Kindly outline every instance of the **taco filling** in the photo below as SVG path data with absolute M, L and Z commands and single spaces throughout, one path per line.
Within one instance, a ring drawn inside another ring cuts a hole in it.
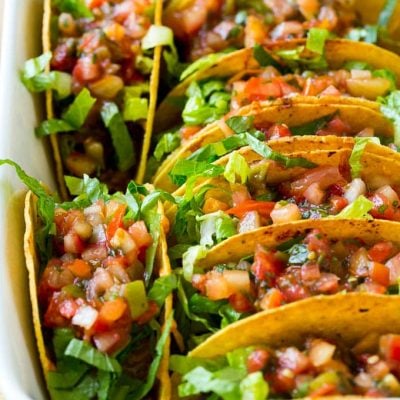
M 97 176 L 113 190 L 124 190 L 133 174 L 132 169 L 137 166 L 140 146 L 145 129 L 149 103 L 149 81 L 153 66 L 153 61 L 142 47 L 142 42 L 152 23 L 154 11 L 154 2 L 150 0 L 137 2 L 129 1 L 91 1 L 88 6 L 83 2 L 52 2 L 52 52 L 47 52 L 38 58 L 28 61 L 22 74 L 22 81 L 31 91 L 40 91 L 53 88 L 55 97 L 54 107 L 55 119 L 49 114 L 49 120 L 42 123 L 37 130 L 38 136 L 45 136 L 57 133 L 62 133 L 58 139 L 62 161 L 66 170 L 74 176 L 81 177 L 85 174 Z M 45 72 L 45 68 L 50 68 L 50 73 Z
M 370 177 L 364 176 L 351 179 L 348 165 L 330 166 L 322 165 L 311 168 L 289 180 L 268 183 L 269 174 L 276 164 L 266 159 L 247 164 L 246 159 L 236 152 L 229 155 L 229 161 L 219 177 L 214 178 L 198 186 L 192 195 L 188 195 L 178 203 L 177 209 L 167 213 L 168 217 L 174 221 L 171 237 L 172 242 L 189 245 L 201 245 L 209 248 L 234 235 L 252 231 L 265 226 L 287 223 L 303 220 L 311 220 L 329 218 L 372 218 L 396 221 L 400 221 L 399 195 L 396 186 L 387 184 L 380 186 L 373 190 L 369 189 L 367 183 Z
M 266 45 L 277 41 L 302 38 L 306 37 L 309 30 L 316 27 L 325 29 L 338 36 L 373 42 L 377 41 L 377 29 L 371 26 L 361 32 L 352 29 L 363 26 L 352 2 L 304 0 L 295 2 L 284 0 L 268 0 L 257 2 L 235 1 L 209 1 L 196 0 L 187 2 L 173 1 L 166 8 L 163 19 L 165 24 L 172 28 L 176 37 L 184 46 L 184 60 L 193 61 L 203 56 L 231 48 L 237 48 L 252 47 L 257 44 Z
M 363 63 L 349 62 L 341 69 L 329 71 L 316 71 L 306 70 L 302 72 L 295 70 L 291 73 L 281 73 L 272 65 L 259 70 L 241 72 L 229 80 L 218 78 L 214 78 L 191 83 L 186 92 L 186 101 L 181 111 L 182 125 L 162 134 L 155 147 L 153 157 L 158 162 L 162 161 L 171 153 L 181 145 L 186 147 L 200 134 L 205 133 L 208 125 L 219 120 L 218 125 L 211 129 L 220 129 L 226 137 L 235 133 L 235 127 L 229 124 L 230 117 L 240 112 L 242 108 L 253 104 L 256 110 L 258 106 L 257 102 L 283 99 L 284 103 L 282 107 L 291 105 L 291 100 L 299 96 L 333 96 L 342 99 L 347 97 L 362 98 L 375 101 L 382 98 L 390 93 L 395 94 L 396 82 L 394 74 L 385 69 L 375 70 Z M 283 124 L 273 124 L 266 121 L 262 124 L 257 124 L 256 129 L 266 132 L 266 140 L 295 135 L 372 136 L 382 134 L 371 129 L 366 129 L 359 132 L 354 130 L 348 123 L 343 121 L 338 115 L 332 115 L 331 118 L 325 117 L 316 121 L 314 125 L 310 124 L 307 131 L 300 129 L 291 129 Z M 265 104 L 265 108 L 274 104 Z M 313 125 L 315 130 L 310 130 Z
M 373 349 L 365 349 L 365 343 L 370 340 L 368 336 L 351 349 L 339 340 L 335 341 L 323 338 L 309 337 L 304 341 L 302 346 L 293 346 L 274 348 L 263 345 L 257 345 L 237 349 L 215 359 L 205 359 L 172 355 L 170 368 L 182 375 L 182 382 L 177 389 L 180 397 L 203 393 L 213 394 L 216 399 L 240 398 L 251 393 L 252 398 L 261 400 L 279 398 L 315 398 L 339 395 L 356 395 L 383 398 L 400 396 L 400 334 L 385 334 L 376 338 L 377 343 Z
M 317 228 L 302 236 L 294 237 L 289 248 L 282 250 L 282 245 L 278 248 L 265 248 L 261 245 L 257 245 L 253 256 L 236 263 L 216 265 L 206 273 L 193 275 L 192 284 L 202 296 L 214 301 L 226 299 L 237 312 L 254 312 L 268 309 L 321 294 L 333 294 L 341 292 L 366 292 L 383 294 L 398 293 L 400 249 L 390 241 L 376 243 L 370 246 L 357 239 L 349 240 L 331 240 Z
M 174 281 L 167 273 L 157 255 L 164 218 L 157 206 L 158 192 L 149 193 L 145 187 L 131 183 L 125 195 L 121 193 L 109 195 L 106 188 L 96 180 L 85 177 L 81 183 L 72 179 L 74 192 L 80 192 L 79 196 L 72 202 L 57 204 L 42 192 L 39 198 L 41 208 L 46 201 L 46 215 L 51 218 L 44 225 L 44 229 L 50 229 L 49 235 L 43 235 L 43 225 L 36 233 L 43 266 L 39 276 L 37 292 L 41 316 L 41 325 L 46 344 L 50 370 L 44 366 L 46 380 L 52 398 L 83 398 L 80 392 L 85 391 L 85 399 L 100 398 L 125 398 L 140 399 L 146 396 L 154 386 L 168 336 L 171 322 L 170 315 L 166 315 L 164 330 L 158 321 L 166 299 L 174 288 Z M 50 204 L 56 205 L 51 217 Z M 39 323 L 39 316 L 34 316 L 35 323 Z M 161 271 L 166 276 L 158 277 Z

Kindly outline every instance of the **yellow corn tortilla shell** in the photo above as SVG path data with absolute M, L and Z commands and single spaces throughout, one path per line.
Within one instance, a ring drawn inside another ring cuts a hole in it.
M 400 333 L 400 296 L 391 296 L 363 293 L 350 293 L 326 296 L 317 296 L 259 313 L 237 322 L 216 333 L 192 351 L 189 355 L 194 357 L 209 358 L 224 354 L 237 348 L 260 344 L 264 344 L 274 347 L 290 345 L 301 345 L 308 336 L 322 336 L 327 338 L 343 340 L 350 347 L 356 345 L 366 334 L 371 332 L 380 334 L 391 333 Z
M 373 144 L 368 144 L 361 158 L 361 162 L 362 168 L 360 176 L 371 190 L 376 189 L 387 184 L 392 185 L 400 185 L 400 162 L 389 158 L 384 153 L 387 148 Z M 282 152 L 291 157 L 302 157 L 314 163 L 318 166 L 338 166 L 348 163 L 351 155 L 352 145 L 346 148 L 338 142 L 335 150 L 314 150 L 318 139 L 324 144 L 324 138 L 315 138 L 314 142 L 305 142 L 298 140 L 296 143 L 302 151 L 292 152 Z M 287 168 L 277 163 L 271 161 L 271 165 L 268 169 L 265 183 L 276 184 L 295 179 L 305 173 L 308 169 L 301 167 Z M 205 185 L 211 184 L 216 187 L 220 187 L 227 184 L 223 176 L 214 178 L 199 178 L 194 189 L 195 194 Z M 244 147 L 237 151 L 246 159 L 249 165 L 265 159 L 249 147 Z M 165 213 L 169 220 L 173 223 L 177 210 L 177 206 L 170 203 L 165 203 Z M 213 163 L 217 165 L 225 166 L 231 156 L 227 155 Z M 186 185 L 183 185 L 173 193 L 176 196 L 184 196 L 186 189 Z M 288 148 L 291 148 L 291 141 L 289 141 Z M 308 145 L 303 147 L 304 143 Z
M 319 220 L 303 220 L 295 221 L 291 223 L 272 225 L 233 236 L 220 243 L 208 251 L 206 257 L 198 261 L 197 265 L 202 268 L 209 269 L 218 264 L 238 261 L 242 258 L 255 253 L 256 244 L 261 244 L 269 248 L 274 248 L 278 245 L 313 228 L 319 229 L 330 238 L 335 239 L 343 239 L 360 238 L 368 244 L 375 243 L 381 241 L 392 241 L 400 244 L 400 226 L 397 222 L 381 220 L 367 220 L 365 219 L 353 220 L 327 218 Z
M 297 96 L 290 99 L 280 99 L 276 101 L 254 102 L 250 105 L 240 109 L 235 115 L 242 116 L 254 116 L 254 125 L 273 123 L 284 123 L 290 127 L 302 125 L 335 113 L 355 131 L 360 131 L 367 127 L 373 128 L 375 132 L 385 136 L 393 137 L 393 125 L 379 111 L 379 107 L 377 103 L 366 100 L 347 97 L 325 96 L 318 98 L 307 96 Z M 173 191 L 176 187 L 172 182 L 168 174 L 179 159 L 184 159 L 203 146 L 223 140 L 227 135 L 226 130 L 221 127 L 222 121 L 217 121 L 207 126 L 188 140 L 184 142 L 162 163 L 153 179 L 154 185 L 164 190 Z M 287 138 L 276 139 L 267 142 L 273 149 L 280 152 L 292 152 L 301 151 L 309 148 L 320 141 L 324 146 L 313 147 L 320 150 L 327 149 L 335 150 L 344 147 L 352 148 L 355 139 L 332 136 L 321 138 L 312 136 L 288 138 L 299 147 L 289 148 Z M 383 150 L 375 149 L 385 156 L 391 156 L 400 159 L 400 155 L 390 149 L 379 146 Z M 282 146 L 281 141 L 286 141 Z
M 153 64 L 152 71 L 150 77 L 149 104 L 147 118 L 145 124 L 145 130 L 139 163 L 135 178 L 138 183 L 143 183 L 147 162 L 148 154 L 150 146 L 157 100 L 162 46 L 158 46 L 154 49 Z M 50 135 L 50 142 L 52 150 L 55 167 L 55 173 L 61 198 L 65 201 L 69 196 L 64 177 L 65 174 L 63 161 L 61 156 L 59 140 L 57 135 Z M 44 0 L 44 8 L 42 34 L 42 40 L 43 52 L 52 52 L 51 33 L 51 25 L 52 13 L 51 0 Z M 54 118 L 53 93 L 49 89 L 46 93 L 46 114 L 48 119 Z M 158 26 L 162 24 L 162 0 L 154 0 L 155 8 L 155 13 L 154 24 Z M 48 66 L 46 72 L 50 72 L 50 66 Z M 132 171 L 132 178 L 134 174 Z
M 173 104 L 173 99 L 183 96 L 191 82 L 205 79 L 213 77 L 230 77 L 245 70 L 260 69 L 259 65 L 253 57 L 253 48 L 246 48 L 228 54 L 220 59 L 217 64 L 206 69 L 196 72 L 174 88 L 160 105 L 156 113 L 155 120 L 155 128 L 157 132 L 161 132 L 172 127 L 180 121 L 181 108 Z M 368 43 L 360 42 L 356 42 L 344 39 L 334 39 L 326 41 L 325 46 L 325 55 L 328 65 L 328 69 L 336 69 L 340 68 L 348 61 L 355 61 L 366 62 L 376 69 L 391 69 L 397 78 L 397 84 L 400 85 L 400 56 L 380 47 Z M 269 44 L 269 49 L 273 51 L 291 49 L 301 45 L 305 45 L 305 39 L 299 39 L 297 40 L 285 41 Z
M 35 235 L 36 229 L 39 223 L 36 205 L 37 199 L 30 190 L 25 197 L 24 219 L 25 223 L 24 246 L 24 251 L 28 276 L 30 297 L 32 308 L 32 317 L 35 336 L 40 360 L 45 378 L 46 378 L 49 371 L 53 371 L 57 368 L 48 356 L 41 326 L 41 320 L 39 307 L 37 286 L 39 278 L 39 273 L 40 265 L 35 242 Z M 157 375 L 158 381 L 158 393 L 157 398 L 161 400 L 168 400 L 171 396 L 171 385 L 168 370 L 170 350 L 170 336 L 165 343 L 163 355 Z M 159 245 L 156 252 L 155 266 L 160 276 L 171 275 L 171 267 L 167 253 L 167 246 L 165 232 L 161 229 L 160 234 Z M 162 330 L 173 311 L 172 298 L 172 293 L 166 299 L 162 318 L 163 325 Z M 162 216 L 164 211 L 161 203 L 159 203 L 158 211 Z

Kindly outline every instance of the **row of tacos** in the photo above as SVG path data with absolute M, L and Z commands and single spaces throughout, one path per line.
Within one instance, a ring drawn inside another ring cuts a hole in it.
M 25 208 L 25 247 L 35 333 L 48 391 L 52 399 L 172 399 L 180 397 L 221 399 L 311 398 L 343 396 L 400 397 L 400 239 L 400 200 L 399 115 L 400 55 L 397 1 L 284 0 L 244 1 L 171 0 L 165 4 L 157 0 L 90 1 L 46 0 L 44 6 L 44 55 L 27 62 L 20 78 L 31 91 L 46 91 L 47 119 L 37 129 L 38 136 L 50 136 L 62 201 L 51 195 L 15 163 L 8 161 L 29 188 Z M 157 100 L 172 89 L 157 106 Z

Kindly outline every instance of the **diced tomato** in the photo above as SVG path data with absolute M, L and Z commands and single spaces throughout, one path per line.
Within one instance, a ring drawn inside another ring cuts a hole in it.
M 148 231 L 146 225 L 143 221 L 138 221 L 134 223 L 128 228 L 129 235 L 130 234 L 136 243 L 139 248 L 140 249 L 144 248 L 148 248 L 152 243 L 153 240 L 152 237 Z
M 123 225 L 123 218 L 125 214 L 126 208 L 127 206 L 124 204 L 120 204 L 116 209 L 111 219 L 108 224 L 107 229 L 107 236 L 108 240 L 111 240 L 115 234 L 118 228 L 121 228 Z
M 99 318 L 109 323 L 111 323 L 117 320 L 122 317 L 127 308 L 127 304 L 126 303 L 123 299 L 119 298 L 117 298 L 117 299 L 105 302 L 102 306 L 99 313 Z
M 243 218 L 246 213 L 250 211 L 256 211 L 262 216 L 268 218 L 275 205 L 275 202 L 271 202 L 251 200 L 246 200 L 234 207 L 227 210 L 226 211 L 227 214 L 234 215 L 239 218 Z
M 265 250 L 261 245 L 257 245 L 256 251 L 255 252 L 254 261 L 251 267 L 252 272 L 258 280 L 262 280 L 275 281 L 276 277 L 282 270 L 283 265 L 282 261 L 278 260 L 273 252 Z
M 91 9 L 99 7 L 101 7 L 105 1 L 106 0 L 89 0 L 88 7 Z
M 336 293 L 339 289 L 339 278 L 337 275 L 330 273 L 321 273 L 321 276 L 315 284 L 315 290 L 316 290 L 321 293 L 327 293 L 331 294 Z
M 240 313 L 248 312 L 252 311 L 253 307 L 252 302 L 248 299 L 249 298 L 240 292 L 238 292 L 233 294 L 229 297 L 229 301 L 230 305 L 234 308 L 234 310 Z
M 332 120 L 327 123 L 326 127 L 316 132 L 316 135 L 321 135 L 319 136 L 328 135 L 345 136 L 350 134 L 351 132 L 351 128 L 348 124 L 343 121 L 338 117 L 334 117 Z
M 344 186 L 348 183 L 344 178 L 340 172 L 338 167 L 322 166 L 312 169 L 304 174 L 301 178 L 294 181 L 290 184 L 290 190 L 293 195 L 302 195 L 307 188 L 313 183 L 317 183 L 322 190 L 324 190 L 335 184 Z
M 55 70 L 69 72 L 73 69 L 76 62 L 76 58 L 72 55 L 66 43 L 60 43 L 53 52 L 53 56 L 51 62 L 51 66 L 52 70 Z
M 54 293 L 51 298 L 51 299 L 44 316 L 44 326 L 51 328 L 64 327 L 69 325 L 69 319 L 65 318 L 60 312 L 60 305 L 63 300 L 60 293 Z
M 180 129 L 180 133 L 183 139 L 189 139 L 194 136 L 197 132 L 198 132 L 203 128 L 200 126 L 187 126 L 185 125 Z
M 390 284 L 393 285 L 398 283 L 399 282 L 400 274 L 400 253 L 398 253 L 398 254 L 388 260 L 385 265 L 389 268 L 390 272 Z
M 280 352 L 278 362 L 279 366 L 284 369 L 288 369 L 292 371 L 296 374 L 299 374 L 305 371 L 312 366 L 309 358 L 305 354 L 294 347 L 289 347 Z
M 82 84 L 88 82 L 93 81 L 99 78 L 101 74 L 101 70 L 99 65 L 94 63 L 88 58 L 82 58 L 78 60 L 78 61 L 72 71 L 73 79 Z
M 287 137 L 292 136 L 291 132 L 287 125 L 285 124 L 275 124 L 270 127 L 266 133 L 266 139 L 269 140 L 274 139 L 278 139 L 282 137 Z
M 92 273 L 90 265 L 85 261 L 81 259 L 76 259 L 71 263 L 67 264 L 67 268 L 77 277 L 83 279 L 88 279 L 91 277 Z
M 260 101 L 269 99 L 282 97 L 283 95 L 281 88 L 279 84 L 275 82 L 263 83 L 263 79 L 258 77 L 252 77 L 246 84 L 245 93 L 249 101 Z
M 384 194 L 376 193 L 368 197 L 373 202 L 374 206 L 370 213 L 374 218 L 390 220 L 395 221 L 400 221 L 400 209 L 392 204 Z
M 111 349 L 114 349 L 121 338 L 119 332 L 115 331 L 107 331 L 109 332 L 98 333 L 93 336 L 93 340 L 98 350 L 104 353 L 108 353 L 110 354 L 112 353 Z
M 372 264 L 370 270 L 370 276 L 373 281 L 383 286 L 388 286 L 390 282 L 390 272 L 388 268 L 384 265 L 380 263 L 376 262 L 372 262 Z
M 389 334 L 381 337 L 379 343 L 380 353 L 384 356 L 387 361 L 392 362 L 390 361 L 400 362 L 400 335 Z
M 283 296 L 284 302 L 289 303 L 301 300 L 311 296 L 310 295 L 309 290 L 305 287 L 299 284 L 293 284 L 291 285 L 286 287 L 282 287 L 280 288 Z
M 251 373 L 263 370 L 266 366 L 270 357 L 270 355 L 268 351 L 264 349 L 257 349 L 253 351 L 252 351 L 247 360 L 246 367 L 247 365 L 247 370 L 250 374 Z
M 264 310 L 266 310 L 278 307 L 282 305 L 284 300 L 282 292 L 279 289 L 273 288 L 266 293 L 260 301 L 260 307 Z
M 293 372 L 287 369 L 283 368 L 279 368 L 275 373 L 270 376 L 266 376 L 266 380 L 271 383 L 274 393 L 290 393 L 294 390 L 296 385 L 295 380 L 295 376 Z
M 330 250 L 329 241 L 326 236 L 321 233 L 318 229 L 315 229 L 307 235 L 304 241 L 307 245 L 309 251 L 314 251 L 318 253 L 319 254 L 329 254 Z
M 217 271 L 211 271 L 206 274 L 207 279 L 205 283 L 205 290 L 206 294 L 209 299 L 214 300 L 228 299 L 234 292 L 227 281 L 224 277 L 223 274 Z
M 192 286 L 203 294 L 207 293 L 206 292 L 206 284 L 207 278 L 205 274 L 194 274 L 192 277 Z
M 345 198 L 341 196 L 338 196 L 334 195 L 329 199 L 332 209 L 332 211 L 336 213 L 340 212 L 343 209 L 348 205 L 348 200 Z
M 313 398 L 317 398 L 329 395 L 336 394 L 337 392 L 337 388 L 335 384 L 329 383 L 324 383 L 317 389 L 310 393 L 310 397 Z
M 59 309 L 60 315 L 67 319 L 71 319 L 75 314 L 79 307 L 78 303 L 73 299 L 64 299 L 59 306 Z
M 159 309 L 157 304 L 153 301 L 149 301 L 147 310 L 140 316 L 138 318 L 136 321 L 138 325 L 143 325 L 147 323 L 158 313 Z
M 328 77 L 317 77 L 315 78 L 308 78 L 303 89 L 303 93 L 302 94 L 306 96 L 315 96 L 319 94 L 332 84 L 332 79 Z
M 68 232 L 64 237 L 64 248 L 65 252 L 75 254 L 79 254 L 83 252 L 85 248 L 85 242 L 81 239 L 79 235 L 74 232 Z

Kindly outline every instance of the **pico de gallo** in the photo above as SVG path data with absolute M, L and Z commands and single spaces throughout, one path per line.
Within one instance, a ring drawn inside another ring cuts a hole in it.
M 65 171 L 80 178 L 85 174 L 99 177 L 101 181 L 106 182 L 111 190 L 124 190 L 133 175 L 133 169 L 138 163 L 139 152 L 147 117 L 149 98 L 149 79 L 153 66 L 153 61 L 142 47 L 142 41 L 152 24 L 154 11 L 154 2 L 150 0 L 133 1 L 129 0 L 119 1 L 95 0 L 91 1 L 68 2 L 60 1 L 52 2 L 52 17 L 53 39 L 52 52 L 30 61 L 41 66 L 32 77 L 26 67 L 21 79 L 30 90 L 55 89 L 54 113 L 57 119 L 50 119 L 42 123 L 37 130 L 39 137 L 61 132 L 58 142 Z M 50 85 L 44 85 L 41 76 L 45 76 Z M 49 63 L 50 73 L 44 70 Z
M 259 400 L 279 398 L 318 398 L 328 396 L 355 395 L 369 397 L 387 398 L 400 396 L 400 334 L 385 334 L 378 337 L 373 350 L 358 351 L 356 346 L 351 348 L 342 342 L 323 338 L 309 337 L 302 346 L 293 346 L 274 348 L 263 345 L 257 345 L 236 349 L 222 357 L 214 359 L 206 359 L 178 356 L 172 356 L 170 365 L 172 370 L 182 374 L 182 382 L 177 389 L 180 397 L 203 393 L 213 394 L 217 399 L 238 398 L 251 394 L 251 398 Z
M 272 65 L 257 70 L 241 72 L 228 80 L 220 78 L 215 78 L 191 83 L 186 92 L 187 99 L 181 113 L 183 124 L 163 134 L 156 144 L 153 156 L 157 162 L 164 160 L 168 155 L 181 145 L 186 146 L 191 144 L 199 132 L 209 124 L 219 120 L 218 127 L 227 136 L 237 133 L 228 124 L 224 123 L 237 113 L 241 108 L 257 102 L 281 99 L 286 99 L 289 108 L 291 99 L 297 96 L 333 96 L 362 98 L 375 101 L 396 92 L 396 80 L 394 74 L 390 71 L 385 69 L 375 70 L 362 63 L 353 62 L 340 69 L 327 71 L 317 71 L 305 70 L 301 72 L 282 73 Z M 369 128 L 357 133 L 337 117 L 330 122 L 327 121 L 314 131 L 306 133 L 310 135 L 364 136 L 373 136 L 378 133 Z M 258 128 L 266 131 L 266 139 L 275 139 L 280 137 L 296 135 L 296 130 L 292 131 L 283 125 L 261 124 Z
M 294 244 L 282 251 L 282 246 L 275 248 L 264 248 L 261 244 L 257 245 L 253 256 L 236 263 L 216 265 L 206 273 L 192 275 L 192 284 L 201 296 L 214 301 L 226 300 L 239 313 L 252 313 L 277 307 L 317 295 L 330 295 L 342 292 L 365 292 L 383 294 L 398 293 L 400 272 L 400 249 L 397 244 L 390 241 L 378 241 L 372 245 L 365 244 L 361 239 L 343 240 L 332 240 L 319 229 L 312 229 L 304 235 L 292 238 Z
M 229 155 L 227 163 L 216 177 L 208 180 L 204 188 L 199 184 L 191 195 L 186 194 L 186 198 L 177 204 L 171 236 L 176 243 L 190 246 L 201 245 L 208 249 L 232 236 L 255 230 L 270 225 L 289 223 L 305 219 L 344 218 L 374 218 L 400 222 L 400 192 L 397 186 L 386 182 L 372 189 L 368 185 L 379 183 L 367 175 L 361 162 L 358 177 L 352 177 L 350 171 L 356 164 L 352 160 L 335 165 L 316 165 L 288 180 L 283 175 L 281 179 L 274 177 L 274 184 L 269 181 L 273 169 L 278 167 L 276 162 L 262 158 L 258 161 L 247 163 L 246 158 L 235 151 Z M 337 120 L 333 119 L 330 124 L 342 124 Z M 272 129 L 278 129 L 276 124 Z
M 353 2 L 304 0 L 294 2 L 285 0 L 243 1 L 221 1 L 193 0 L 191 1 L 171 1 L 165 10 L 163 17 L 164 24 L 172 28 L 178 41 L 184 45 L 183 58 L 188 61 L 193 61 L 203 56 L 224 50 L 228 48 L 237 48 L 252 47 L 257 44 L 266 45 L 278 41 L 302 38 L 306 37 L 308 31 L 312 28 L 323 28 L 340 37 L 347 37 L 359 40 L 363 39 L 362 35 L 351 35 L 353 28 L 363 27 Z M 364 38 L 371 42 L 377 42 L 376 31 L 373 37 Z
M 52 371 L 45 371 L 46 379 L 52 398 L 121 398 L 140 399 L 146 397 L 155 387 L 157 374 L 171 325 L 171 319 L 169 315 L 163 330 L 160 325 L 165 300 L 175 287 L 174 278 L 168 275 L 157 278 L 163 268 L 162 261 L 155 256 L 160 242 L 161 229 L 165 231 L 169 228 L 165 218 L 158 209 L 159 192 L 149 193 L 145 187 L 131 182 L 125 195 L 119 192 L 109 196 L 106 186 L 86 176 L 82 181 L 76 178 L 68 178 L 70 190 L 79 196 L 71 202 L 57 204 L 41 190 L 39 182 L 33 189 L 39 196 L 39 207 L 42 211 L 45 203 L 48 221 L 44 225 L 49 231 L 44 237 L 42 227 L 37 232 L 38 237 L 45 240 L 38 243 L 41 254 L 42 267 L 38 283 L 38 295 L 42 329 L 52 366 Z M 85 390 L 85 397 L 79 394 Z M 32 182 L 27 183 L 32 189 Z

